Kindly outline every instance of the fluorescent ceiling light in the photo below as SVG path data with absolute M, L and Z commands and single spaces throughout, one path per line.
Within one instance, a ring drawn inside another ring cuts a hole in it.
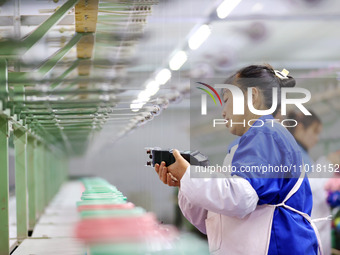
M 191 50 L 195 50 L 199 48 L 204 41 L 208 38 L 211 33 L 210 27 L 206 24 L 202 25 L 201 25 L 190 38 L 188 42 L 188 44 Z
M 164 85 L 171 77 L 171 71 L 169 69 L 165 68 L 163 69 L 157 73 L 156 78 L 155 76 L 155 81 L 161 85 Z
M 138 100 L 133 100 L 131 104 L 130 103 L 130 107 L 133 112 L 137 112 L 142 108 L 144 104 L 139 101 L 141 100 L 136 99 Z
M 142 91 L 138 94 L 138 99 L 141 103 L 142 102 L 146 103 L 150 98 L 150 96 L 148 92 L 144 90 Z
M 180 69 L 182 66 L 187 60 L 187 54 L 183 51 L 178 51 L 172 58 L 169 62 L 169 65 L 170 69 L 175 71 Z
M 109 101 L 110 100 L 110 96 L 108 95 L 101 95 L 100 94 L 99 99 L 105 101 Z
M 160 84 L 153 80 L 149 81 L 146 87 L 145 91 L 151 96 L 155 95 L 158 91 L 160 86 Z
M 257 12 L 263 10 L 264 7 L 262 3 L 257 3 L 252 7 L 252 11 L 255 12 Z
M 227 17 L 232 11 L 241 1 L 242 0 L 225 0 L 220 4 L 216 10 L 217 14 L 217 16 L 221 19 L 223 19 Z

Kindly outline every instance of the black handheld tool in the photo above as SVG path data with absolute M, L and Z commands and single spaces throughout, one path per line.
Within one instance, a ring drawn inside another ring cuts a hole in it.
M 160 148 L 147 148 L 146 151 L 151 161 L 148 161 L 146 165 L 149 166 L 155 166 L 156 163 L 161 164 L 162 160 L 166 163 L 166 167 L 174 163 L 175 159 L 173 155 L 172 150 L 163 150 Z M 198 151 L 196 150 L 194 151 L 180 151 L 180 153 L 186 161 L 187 160 L 191 165 L 204 166 L 209 166 L 209 161 L 207 157 Z

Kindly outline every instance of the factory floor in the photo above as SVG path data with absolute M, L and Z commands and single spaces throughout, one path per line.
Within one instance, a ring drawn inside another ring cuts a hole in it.
M 22 242 L 12 254 L 15 255 L 54 255 L 58 254 L 69 255 L 75 255 L 86 254 L 86 249 L 78 240 L 74 238 L 74 226 L 78 219 L 78 215 L 76 206 L 76 202 L 80 200 L 82 189 L 82 184 L 76 181 L 72 181 L 64 184 L 47 208 L 37 223 L 33 231 L 32 236 Z M 16 239 L 15 198 L 10 198 L 10 244 L 12 245 L 16 243 Z

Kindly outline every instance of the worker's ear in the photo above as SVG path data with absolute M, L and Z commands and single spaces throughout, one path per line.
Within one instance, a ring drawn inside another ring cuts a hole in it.
M 297 124 L 297 125 L 294 130 L 294 136 L 299 137 L 300 137 L 300 135 L 305 133 L 306 131 L 305 126 L 301 123 Z
M 260 109 L 259 107 L 262 103 L 261 98 L 262 100 L 261 95 L 261 93 L 258 88 L 254 87 L 251 88 L 252 94 L 252 101 L 253 105 L 255 108 L 256 109 Z
M 296 129 L 300 130 L 304 132 L 306 131 L 305 125 L 302 123 L 298 123 L 298 126 L 297 124 Z

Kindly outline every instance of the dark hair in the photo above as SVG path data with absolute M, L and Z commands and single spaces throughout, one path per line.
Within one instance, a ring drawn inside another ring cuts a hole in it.
M 258 88 L 264 97 L 264 103 L 267 108 L 271 108 L 273 99 L 273 95 L 272 88 L 277 88 L 278 95 L 281 95 L 281 87 L 294 87 L 296 83 L 294 78 L 290 76 L 287 76 L 287 79 L 282 79 L 277 76 L 274 70 L 270 65 L 266 64 L 267 65 L 251 65 L 241 69 L 234 74 L 229 77 L 225 82 L 227 84 L 233 84 L 239 86 L 244 92 L 250 87 L 254 87 Z M 281 98 L 282 97 L 278 96 L 278 106 L 281 105 Z M 277 111 L 272 114 L 275 115 Z
M 305 129 L 309 128 L 311 126 L 315 123 L 322 124 L 321 120 L 312 110 L 308 109 L 308 111 L 313 115 L 305 115 L 301 112 L 292 111 L 288 112 L 287 117 L 287 119 L 293 119 L 297 121 L 298 123 L 303 125 Z M 290 134 L 294 135 L 296 127 L 296 126 L 294 127 L 287 127 L 287 129 L 292 133 Z M 290 123 L 289 125 L 294 125 L 294 123 Z

